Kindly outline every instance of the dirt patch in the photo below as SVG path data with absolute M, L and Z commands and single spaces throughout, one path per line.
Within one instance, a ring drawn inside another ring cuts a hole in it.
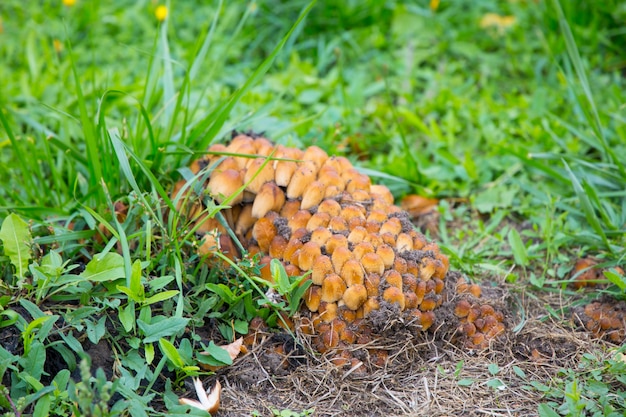
M 443 314 L 445 303 L 437 312 L 439 322 L 431 331 L 416 337 L 414 333 L 396 326 L 382 328 L 383 336 L 365 345 L 353 345 L 354 355 L 363 362 L 361 366 L 339 368 L 332 363 L 334 351 L 321 356 L 308 346 L 306 335 L 299 335 L 300 345 L 296 351 L 275 350 L 276 341 L 270 341 L 255 348 L 217 376 L 224 386 L 220 416 L 250 415 L 255 410 L 261 415 L 271 415 L 276 410 L 288 409 L 300 412 L 314 408 L 314 416 L 448 416 L 453 415 L 536 416 L 538 404 L 542 401 L 541 393 L 530 387 L 533 381 L 548 385 L 561 368 L 576 368 L 582 353 L 605 349 L 608 343 L 592 338 L 564 315 L 562 319 L 546 315 L 545 305 L 558 305 L 559 298 L 547 293 L 543 298 L 526 299 L 518 293 L 511 296 L 503 285 L 485 287 L 481 301 L 490 303 L 510 312 L 506 318 L 508 331 L 484 350 L 469 350 L 452 343 L 454 330 L 454 314 Z M 380 348 L 390 353 L 382 365 L 372 357 Z M 380 317 L 379 322 L 389 324 L 388 317 Z

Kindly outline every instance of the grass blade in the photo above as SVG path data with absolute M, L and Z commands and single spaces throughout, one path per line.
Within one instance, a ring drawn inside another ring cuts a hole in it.
M 224 105 L 209 114 L 191 133 L 187 141 L 187 145 L 201 149 L 206 149 L 221 129 L 234 107 L 245 93 L 268 71 L 276 57 L 295 31 L 303 21 L 316 2 L 316 0 L 312 0 L 304 9 L 297 20 L 271 53 L 261 64 L 248 79 L 229 99 Z M 198 146 L 193 146 L 196 142 Z
M 590 200 L 587 194 L 584 190 L 580 182 L 565 160 L 562 161 L 568 174 L 575 193 L 580 202 L 582 210 L 589 224 L 601 239 L 607 249 L 611 252 L 613 252 L 612 248 L 597 216 Z
M 98 142 L 95 127 L 88 113 L 86 101 L 82 89 L 77 67 L 75 62 L 71 44 L 68 39 L 67 43 L 70 66 L 74 79 L 82 129 L 84 136 L 86 147 L 88 164 L 87 165 L 89 176 L 88 181 L 91 189 L 97 189 L 98 200 L 99 204 L 104 202 L 104 196 L 99 188 L 100 181 L 103 177 L 102 163 L 101 158 L 106 156 Z M 69 35 L 67 32 L 66 36 L 69 40 Z
M 590 110 L 591 116 L 589 123 L 598 139 L 601 143 L 606 157 L 617 166 L 622 177 L 626 179 L 626 169 L 609 145 L 606 139 L 598 111 L 592 94 L 591 89 L 573 34 L 565 16 L 559 0 L 553 0 L 553 4 L 558 16 L 559 25 L 563 34 L 569 57 L 577 76 Z

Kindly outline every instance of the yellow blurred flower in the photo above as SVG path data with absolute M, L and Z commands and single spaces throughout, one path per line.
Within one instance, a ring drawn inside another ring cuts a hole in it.
M 163 21 L 167 18 L 168 14 L 168 10 L 167 6 L 163 5 L 159 5 L 155 10 L 155 15 L 157 19 L 158 20 L 162 22 Z
M 62 0 L 62 2 L 65 6 L 70 7 L 74 6 L 76 4 L 76 0 Z
M 63 43 L 58 39 L 54 39 L 53 42 L 53 46 L 56 52 L 59 53 L 63 51 Z
M 484 29 L 495 28 L 501 33 L 508 29 L 515 24 L 516 20 L 515 16 L 504 16 L 493 13 L 486 13 L 482 18 L 480 22 L 480 27 Z
M 440 0 L 430 0 L 430 7 L 431 11 L 436 12 L 438 8 L 440 3 Z

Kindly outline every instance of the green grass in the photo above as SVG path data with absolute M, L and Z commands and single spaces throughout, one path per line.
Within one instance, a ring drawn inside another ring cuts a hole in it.
M 609 267 L 624 264 L 626 240 L 626 143 L 624 27 L 626 8 L 619 0 L 596 3 L 480 0 L 443 3 L 433 12 L 426 1 L 347 1 L 343 6 L 311 5 L 306 1 L 212 2 L 171 2 L 167 21 L 156 21 L 153 2 L 78 2 L 72 7 L 49 1 L 24 8 L 21 1 L 5 0 L 0 7 L 0 189 L 0 217 L 3 229 L 0 250 L 0 329 L 14 326 L 23 348 L 16 354 L 0 346 L 0 411 L 46 415 L 46 409 L 97 415 L 157 415 L 154 404 L 173 413 L 182 411 L 174 396 L 185 376 L 197 374 L 203 343 L 195 330 L 213 319 L 226 339 L 246 332 L 249 320 L 258 315 L 276 323 L 284 306 L 259 307 L 265 296 L 257 281 L 259 260 L 247 258 L 238 274 L 205 266 L 194 253 L 198 243 L 179 215 L 164 216 L 162 209 L 174 207 L 167 190 L 186 173 L 182 168 L 233 129 L 262 131 L 277 142 L 295 146 L 318 145 L 330 153 L 346 155 L 391 188 L 397 198 L 411 192 L 441 198 L 438 238 L 456 268 L 478 280 L 494 275 L 538 293 L 564 290 L 574 258 L 597 255 Z M 607 415 L 624 401 L 605 404 L 594 394 L 577 403 L 574 382 L 596 386 L 607 378 L 614 387 L 624 383 L 612 359 L 592 359 L 601 374 L 566 369 L 558 389 L 548 392 L 541 413 L 580 409 Z M 114 347 L 122 377 L 114 381 L 102 373 L 91 378 L 79 358 L 85 355 L 79 333 L 95 344 L 104 339 Z M 516 17 L 510 28 L 481 28 L 480 21 L 487 12 Z M 69 371 L 54 376 L 44 363 L 59 356 Z M 624 278 L 613 273 L 611 294 L 625 299 Z M 125 218 L 114 216 L 117 202 L 128 207 Z M 278 290 L 299 299 L 288 281 Z M 167 372 L 167 384 L 154 388 L 162 372 Z M 109 400 L 114 391 L 122 397 L 114 406 Z M 80 381 L 69 376 L 69 372 L 83 373 Z M 23 238 L 12 241 L 10 235 L 17 230 Z

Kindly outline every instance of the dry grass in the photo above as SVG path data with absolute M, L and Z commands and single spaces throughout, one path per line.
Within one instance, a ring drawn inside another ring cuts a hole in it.
M 296 350 L 291 340 L 283 335 L 270 337 L 218 376 L 224 387 L 220 416 L 249 415 L 255 409 L 262 415 L 272 415 L 273 410 L 287 409 L 300 411 L 313 408 L 315 416 L 454 416 L 458 415 L 519 416 L 534 416 L 542 399 L 540 392 L 529 387 L 532 380 L 548 386 L 561 368 L 575 368 L 582 354 L 608 347 L 604 342 L 591 339 L 586 332 L 577 330 L 569 319 L 556 320 L 546 315 L 545 305 L 557 306 L 566 302 L 557 295 L 544 294 L 541 298 L 521 298 L 527 318 L 523 327 L 516 334 L 510 331 L 484 351 L 469 351 L 449 343 L 451 328 L 445 323 L 418 340 L 408 331 L 378 339 L 367 346 L 355 346 L 354 355 L 364 361 L 361 367 L 338 369 L 330 360 L 332 353 L 322 356 L 314 354 L 305 335 L 297 337 L 302 343 Z M 391 355 L 383 368 L 377 368 L 368 362 L 367 351 L 374 348 L 388 349 Z M 517 314 L 507 317 L 511 329 L 521 320 Z M 291 353 L 285 356 L 274 351 L 277 345 L 284 345 Z M 500 286 L 498 303 L 503 301 L 502 293 L 508 301 L 514 299 Z

